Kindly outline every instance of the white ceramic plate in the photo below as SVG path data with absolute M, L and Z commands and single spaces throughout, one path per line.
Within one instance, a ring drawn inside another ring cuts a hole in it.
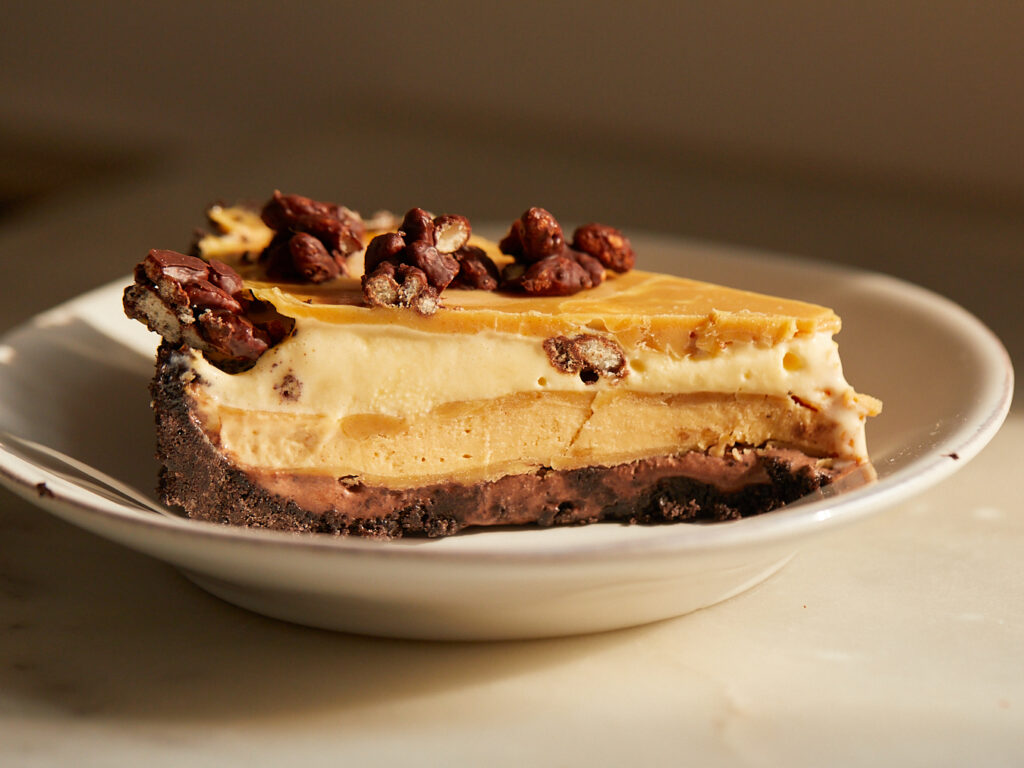
M 391 543 L 239 529 L 186 520 L 161 509 L 149 490 L 155 485 L 154 436 L 147 390 L 155 338 L 121 314 L 119 284 L 101 288 L 42 315 L 7 336 L 0 347 L 0 428 L 8 433 L 0 446 L 0 475 L 7 485 L 63 519 L 179 567 L 197 584 L 233 603 L 279 618 L 332 629 L 400 637 L 471 639 L 539 637 L 607 630 L 680 615 L 738 594 L 776 571 L 815 534 L 890 506 L 952 474 L 991 440 L 1006 415 L 1012 393 L 1012 369 L 1003 346 L 979 321 L 955 304 L 915 286 L 891 278 L 764 255 L 658 238 L 635 238 L 644 267 L 831 305 L 845 320 L 840 345 L 848 379 L 859 389 L 885 401 L 884 414 L 869 425 L 869 444 L 880 481 L 845 494 L 801 502 L 771 514 L 723 524 L 639 527 L 610 524 L 565 529 L 483 531 L 435 541 L 408 540 Z

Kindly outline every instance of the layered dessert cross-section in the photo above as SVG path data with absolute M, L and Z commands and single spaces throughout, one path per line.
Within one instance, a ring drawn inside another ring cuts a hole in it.
M 136 271 L 136 283 L 125 292 L 128 312 L 164 335 L 153 385 L 163 498 L 199 519 L 252 526 L 393 538 L 404 535 L 443 536 L 474 526 L 544 526 L 613 520 L 642 523 L 726 520 L 767 512 L 845 477 L 870 475 L 864 422 L 881 408 L 875 399 L 856 393 L 844 379 L 834 335 L 840 319 L 828 308 L 633 269 L 628 242 L 615 229 L 600 228 L 597 246 L 578 230 L 572 241 L 531 244 L 531 208 L 499 246 L 473 237 L 462 217 L 407 216 L 401 223 L 378 217 L 368 231 L 348 209 L 348 253 L 313 234 L 337 269 L 318 281 L 297 275 L 303 259 L 273 263 L 273 249 L 303 252 L 291 243 L 311 227 L 278 226 L 270 202 L 260 217 L 245 209 L 214 209 L 219 231 L 201 240 L 195 256 L 153 251 Z M 424 241 L 435 250 L 424 259 L 415 246 Z

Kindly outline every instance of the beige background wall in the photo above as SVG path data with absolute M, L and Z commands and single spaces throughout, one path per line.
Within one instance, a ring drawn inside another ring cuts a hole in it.
M 777 2 L 490 3 L 449 0 L 432 3 L 128 2 L 7 2 L 0 28 L 0 225 L 52 204 L 147 180 L 177 179 L 181 206 L 162 209 L 150 233 L 187 232 L 211 197 L 264 196 L 276 185 L 365 208 L 425 205 L 505 221 L 530 204 L 544 204 L 566 219 L 601 218 L 620 224 L 791 252 L 893 272 L 955 297 L 1006 335 L 1017 326 L 1015 301 L 992 301 L 993 294 L 1024 284 L 1024 3 L 944 0 L 863 0 L 857 3 Z M 82 267 L 82 281 L 121 274 L 133 257 L 112 256 L 109 262 Z M 114 251 L 140 245 L 123 233 Z
M 299 3 L 128 2 L 72 3 L 51 1 L 7 4 L 0 32 L 0 131 L 25 142 L 35 130 L 73 142 L 153 145 L 281 126 L 301 130 L 363 119 L 417 121 L 462 131 L 501 124 L 500 130 L 566 144 L 579 137 L 657 156 L 696 157 L 707 163 L 913 182 L 992 195 L 1024 196 L 1024 44 L 1024 6 L 1018 3 L 866 0 L 855 3 L 738 0 L 718 3 L 547 3 L 543 2 L 335 3 L 316 0 Z

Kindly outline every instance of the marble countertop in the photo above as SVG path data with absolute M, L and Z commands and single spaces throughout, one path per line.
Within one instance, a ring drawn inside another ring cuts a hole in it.
M 9 765 L 337 765 L 614 765 L 1020 765 L 1024 758 L 1024 519 L 1015 485 L 1024 446 L 1024 413 L 1018 405 L 991 445 L 950 480 L 895 508 L 811 542 L 776 576 L 732 600 L 677 619 L 599 635 L 527 642 L 430 643 L 347 636 L 272 621 L 229 605 L 199 590 L 168 566 L 74 528 L 5 492 L 0 493 L 0 764 Z M 225 168 L 222 163 L 55 204 L 0 229 L 0 252 L 22 290 L 5 289 L 2 329 L 62 299 L 124 273 L 133 258 L 103 254 L 112 225 L 125 224 L 116 247 L 135 255 L 152 243 L 153 229 L 170 234 Z M 60 266 L 50 283 L 30 279 L 39 268 L 16 256 L 46 252 Z M 1014 300 L 1006 288 L 1001 295 L 1008 313 Z

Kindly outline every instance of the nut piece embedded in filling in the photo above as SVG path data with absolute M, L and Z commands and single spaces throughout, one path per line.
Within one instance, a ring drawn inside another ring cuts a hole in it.
M 201 259 L 172 251 L 155 249 L 135 268 L 135 284 L 125 288 L 123 306 L 128 317 L 142 322 L 170 343 L 183 344 L 203 352 L 209 361 L 231 374 L 250 368 L 265 351 L 282 340 L 291 332 L 294 321 L 277 313 L 272 307 L 254 299 L 249 291 L 243 289 L 242 279 L 232 268 L 218 261 L 205 262 Z
M 560 336 L 544 339 L 543 346 L 552 366 L 561 372 L 569 374 L 579 374 L 581 380 L 586 384 L 594 384 L 602 377 L 616 379 L 624 378 L 628 373 L 624 352 L 617 342 L 611 339 L 591 334 L 579 334 L 571 337 Z

